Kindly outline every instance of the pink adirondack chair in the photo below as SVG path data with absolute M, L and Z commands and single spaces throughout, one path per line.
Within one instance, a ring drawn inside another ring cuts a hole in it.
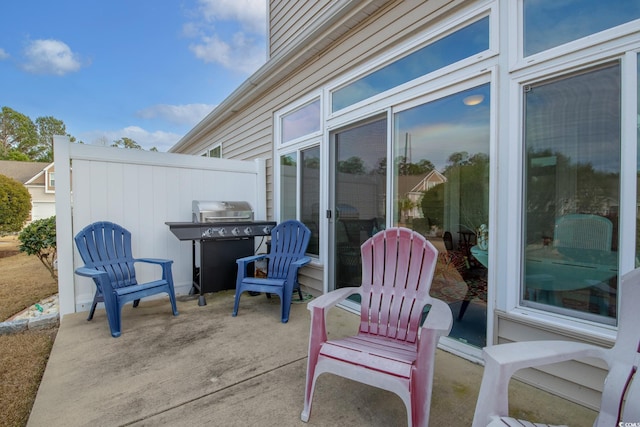
M 583 343 L 563 341 L 536 341 L 511 343 L 492 346 L 484 349 L 485 367 L 472 427 L 491 426 L 531 425 L 508 417 L 508 386 L 511 376 L 520 369 L 582 358 L 600 358 L 608 364 L 609 372 L 604 383 L 599 414 L 594 424 L 595 427 L 609 427 L 621 425 L 630 425 L 640 422 L 640 379 L 635 378 L 640 364 L 640 329 L 637 325 L 638 311 L 640 304 L 640 269 L 636 269 L 624 275 L 621 279 L 621 304 L 618 333 L 614 346 L 609 349 Z
M 428 426 L 436 345 L 440 336 L 449 334 L 452 324 L 452 313 L 447 304 L 429 296 L 429 292 L 437 258 L 437 250 L 421 235 L 406 228 L 391 228 L 378 233 L 361 245 L 362 267 L 362 286 L 341 288 L 324 295 L 307 304 L 311 314 L 309 350 L 304 408 L 300 418 L 305 422 L 309 419 L 315 384 L 320 374 L 328 372 L 396 393 L 405 403 L 409 425 Z M 343 339 L 327 340 L 325 317 L 327 310 L 354 293 L 361 296 L 361 321 L 357 335 Z M 419 327 L 425 305 L 431 305 L 424 326 Z

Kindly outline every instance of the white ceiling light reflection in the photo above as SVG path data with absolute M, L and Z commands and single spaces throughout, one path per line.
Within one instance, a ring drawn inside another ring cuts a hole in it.
M 484 99 L 484 95 L 478 94 L 474 95 L 473 95 L 463 98 L 463 103 L 468 106 L 474 106 L 480 104 Z

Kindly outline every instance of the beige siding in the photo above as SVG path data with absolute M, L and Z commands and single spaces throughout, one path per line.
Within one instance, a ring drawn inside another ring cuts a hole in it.
M 269 56 L 274 56 L 287 47 L 296 37 L 299 33 L 321 17 L 322 12 L 331 2 L 331 0 L 301 1 L 291 0 L 273 0 L 269 2 L 269 32 L 270 36 L 269 45 Z
M 550 365 L 535 369 L 527 369 L 519 371 L 514 377 L 540 388 L 554 393 L 595 410 L 599 409 L 602 387 L 607 372 L 605 363 L 595 359 L 573 361 Z M 609 347 L 614 343 L 602 341 L 597 342 L 586 336 L 566 334 L 548 325 L 536 325 L 529 319 L 525 322 L 501 312 L 497 312 L 496 325 L 498 333 L 497 342 L 502 343 L 531 340 L 566 340 L 592 343 L 601 346 Z

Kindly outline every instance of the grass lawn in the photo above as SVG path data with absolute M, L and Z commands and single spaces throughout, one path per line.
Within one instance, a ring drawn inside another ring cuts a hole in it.
M 27 422 L 57 331 L 57 327 L 41 330 L 31 330 L 16 334 L 0 335 L 0 409 L 0 426 L 25 426 Z M 37 257 L 18 252 L 19 242 L 15 236 L 0 237 L 0 321 L 6 321 L 16 314 L 45 298 L 58 292 L 57 282 L 53 279 Z

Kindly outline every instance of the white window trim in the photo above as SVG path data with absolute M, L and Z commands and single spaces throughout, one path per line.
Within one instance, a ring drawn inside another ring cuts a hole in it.
M 320 161 L 322 166 L 326 161 L 323 148 L 325 140 L 326 122 L 324 113 L 325 109 L 323 91 L 317 90 L 298 99 L 274 113 L 273 121 L 274 137 L 274 150 L 275 154 L 273 163 L 274 173 L 274 212 L 276 220 L 281 221 L 281 209 L 282 195 L 280 189 L 281 184 L 280 179 L 281 173 L 280 156 L 295 152 L 297 161 L 296 190 L 296 217 L 300 219 L 300 205 L 299 201 L 300 189 L 300 152 L 315 146 L 320 146 Z M 282 137 L 281 118 L 317 100 L 320 100 L 320 130 L 285 143 L 281 143 Z M 319 180 L 320 191 L 319 209 L 320 215 L 318 227 L 321 236 L 325 228 L 323 212 L 326 208 L 323 201 L 325 173 L 321 166 Z M 324 241 L 320 239 L 319 255 L 311 255 L 313 264 L 323 263 L 324 257 Z
M 210 146 L 206 149 L 200 155 L 203 157 L 211 157 L 210 154 L 211 151 L 218 147 L 220 148 L 220 158 L 223 158 L 223 151 L 221 142 Z
M 613 43 L 619 47 L 619 39 L 629 38 L 631 43 L 637 40 L 638 25 L 640 25 L 640 18 L 615 27 L 604 30 L 529 56 L 524 57 L 524 33 L 518 30 L 524 27 L 523 4 L 524 0 L 518 0 L 517 2 L 509 1 L 509 22 L 517 22 L 517 26 L 512 26 L 509 31 L 511 43 L 509 53 L 512 60 L 509 71 L 516 71 L 527 68 L 533 64 L 542 63 L 556 59 L 569 58 L 573 57 L 582 58 L 592 57 L 593 53 L 590 48 L 599 47 L 599 50 L 608 50 Z
M 399 45 L 391 50 L 360 66 L 327 85 L 326 89 L 327 119 L 340 116 L 387 98 L 394 93 L 407 90 L 459 70 L 467 69 L 470 64 L 498 55 L 499 26 L 498 21 L 498 5 L 494 2 L 474 7 L 452 19 L 433 27 L 430 31 L 423 33 L 419 36 Z M 334 112 L 331 111 L 332 97 L 333 92 L 342 88 L 369 74 L 406 56 L 413 52 L 450 34 L 463 27 L 481 19 L 489 15 L 489 49 L 474 56 L 467 58 L 444 67 L 405 83 Z
M 566 58 L 558 58 L 547 63 L 532 64 L 518 73 L 514 73 L 510 82 L 510 96 L 509 105 L 519 106 L 517 121 L 511 116 L 508 140 L 518 141 L 508 153 L 509 158 L 507 176 L 519 178 L 510 180 L 509 189 L 506 194 L 517 194 L 517 199 L 507 204 L 512 207 L 510 215 L 501 217 L 508 219 L 508 229 L 502 235 L 515 236 L 506 242 L 503 248 L 495 248 L 501 251 L 501 258 L 506 260 L 504 283 L 519 277 L 520 286 L 509 286 L 505 289 L 506 293 L 498 294 L 497 309 L 505 311 L 508 315 L 552 326 L 555 330 L 584 334 L 601 339 L 614 340 L 618 326 L 547 311 L 541 308 L 520 306 L 520 298 L 523 270 L 521 254 L 524 226 L 522 222 L 524 186 L 525 177 L 523 165 L 524 157 L 523 86 L 536 83 L 552 77 L 562 77 L 604 63 L 620 60 L 622 77 L 622 99 L 621 170 L 620 227 L 625 227 L 626 232 L 620 234 L 619 249 L 619 276 L 635 268 L 635 234 L 636 212 L 635 201 L 635 180 L 623 178 L 637 175 L 637 153 L 636 130 L 631 119 L 633 113 L 637 114 L 637 107 L 635 103 L 637 91 L 637 58 L 640 42 L 635 39 L 636 50 L 629 51 L 627 42 L 603 51 L 596 46 L 585 50 L 580 57 L 570 60 Z M 587 55 L 590 61 L 581 60 Z M 624 197 L 625 193 L 634 197 Z
M 273 125 L 275 146 L 278 150 L 282 148 L 293 146 L 315 138 L 318 139 L 323 134 L 324 122 L 324 112 L 322 91 L 315 91 L 289 104 L 285 107 L 275 112 Z M 290 141 L 284 142 L 282 140 L 282 119 L 286 116 L 316 101 L 316 100 L 320 100 L 319 119 L 320 126 L 318 131 L 307 134 Z

